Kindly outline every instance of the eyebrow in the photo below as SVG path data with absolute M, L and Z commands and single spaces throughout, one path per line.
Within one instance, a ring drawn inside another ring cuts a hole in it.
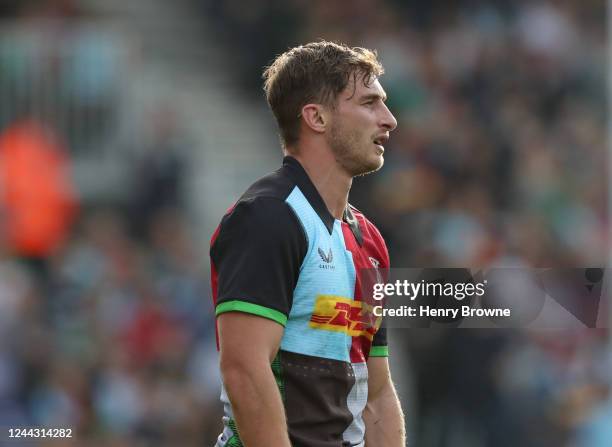
M 360 97 L 360 103 L 361 101 L 372 100 L 381 99 L 384 103 L 387 99 L 387 97 L 386 95 L 382 95 L 375 93 L 371 93 L 373 94 L 367 94 Z

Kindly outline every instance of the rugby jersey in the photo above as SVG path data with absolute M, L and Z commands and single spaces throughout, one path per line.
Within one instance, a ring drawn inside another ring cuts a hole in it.
M 380 320 L 372 316 L 371 306 L 362 300 L 363 280 L 360 271 L 389 268 L 388 250 L 379 232 L 355 207 L 347 206 L 342 222 L 333 217 L 305 171 L 296 158 L 284 157 L 282 167 L 254 183 L 225 215 L 211 240 L 212 293 L 217 315 L 233 311 L 245 312 L 273 320 L 285 327 L 279 351 L 271 365 L 284 403 L 290 439 L 294 447 L 343 447 L 364 445 L 365 428 L 362 416 L 367 400 L 367 361 L 370 356 L 388 356 L 385 328 L 380 328 Z M 220 397 L 224 405 L 224 429 L 215 447 L 242 446 L 225 389 Z

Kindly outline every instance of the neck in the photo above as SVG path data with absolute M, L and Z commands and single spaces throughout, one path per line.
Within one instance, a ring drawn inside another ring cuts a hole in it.
M 297 155 L 291 155 L 298 160 L 303 167 L 322 198 L 330 213 L 337 219 L 342 220 L 343 215 L 348 203 L 348 197 L 352 182 L 352 178 L 340 167 L 331 153 L 327 151 L 311 151 L 307 149 L 297 151 Z

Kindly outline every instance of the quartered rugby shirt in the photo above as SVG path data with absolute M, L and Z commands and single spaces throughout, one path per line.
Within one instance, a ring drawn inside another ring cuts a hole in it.
M 334 218 L 303 168 L 295 158 L 285 157 L 281 168 L 254 183 L 223 218 L 211 241 L 212 285 L 216 314 L 234 311 L 245 312 L 275 321 L 285 327 L 280 347 L 272 367 L 284 403 L 291 442 L 294 447 L 332 447 L 363 446 L 365 429 L 362 415 L 367 399 L 367 359 L 372 356 L 387 356 L 386 332 L 379 324 L 363 325 L 360 320 L 367 306 L 361 301 L 360 269 L 389 268 L 389 257 L 384 241 L 375 226 L 353 207 L 346 208 L 343 222 Z M 218 437 L 217 447 L 241 445 L 227 394 L 223 388 L 221 398 L 224 405 L 224 432 Z M 249 344 L 247 333 L 243 343 Z

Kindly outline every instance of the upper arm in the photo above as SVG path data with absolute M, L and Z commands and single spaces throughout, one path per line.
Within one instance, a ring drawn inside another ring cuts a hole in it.
M 368 400 L 370 401 L 376 399 L 391 382 L 390 371 L 387 357 L 370 357 L 367 362 L 368 370 Z
M 229 312 L 219 315 L 217 320 L 219 335 L 220 361 L 222 371 L 230 368 L 243 366 L 252 367 L 263 364 L 269 364 L 274 358 L 278 350 L 284 329 L 281 325 L 269 319 L 242 312 Z
M 364 420 L 366 427 L 366 446 L 390 446 L 397 447 L 405 445 L 405 436 L 404 419 L 400 402 L 391 379 L 387 357 L 373 357 L 368 360 L 368 398 L 364 414 Z

